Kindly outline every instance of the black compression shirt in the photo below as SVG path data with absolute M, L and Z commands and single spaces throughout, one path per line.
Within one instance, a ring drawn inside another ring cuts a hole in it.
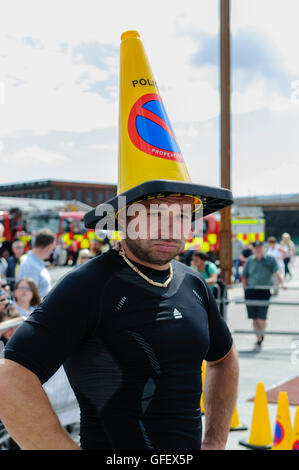
M 232 337 L 217 308 L 214 298 L 201 275 L 178 261 L 172 261 L 174 276 L 167 288 L 152 286 L 131 269 L 115 250 L 111 250 L 103 255 L 94 258 L 65 276 L 55 287 L 15 333 L 6 346 L 5 357 L 21 364 L 36 374 L 44 384 L 63 363 L 81 410 L 81 446 L 85 449 L 201 449 L 201 422 L 200 405 L 202 360 L 213 361 L 221 358 L 231 349 Z M 159 271 L 137 265 L 143 272 L 155 281 L 164 282 L 169 274 L 169 270 Z

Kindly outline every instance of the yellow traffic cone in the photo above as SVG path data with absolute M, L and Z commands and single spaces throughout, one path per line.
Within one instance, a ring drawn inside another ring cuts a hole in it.
M 299 406 L 297 406 L 296 411 L 294 422 L 293 431 L 292 444 L 291 449 L 294 450 L 299 450 Z
M 271 426 L 268 409 L 267 396 L 262 382 L 258 382 L 256 392 L 254 403 L 254 407 L 252 419 L 250 435 L 249 440 L 245 441 L 242 440 L 238 443 L 248 448 L 255 450 L 262 449 L 271 449 L 272 445 L 272 435 Z
M 230 427 L 230 431 L 237 431 L 246 430 L 248 429 L 247 426 L 246 426 L 240 422 L 237 408 L 236 406 L 232 416 Z
M 202 392 L 200 402 L 201 414 L 204 415 L 204 406 L 203 397 L 204 383 L 206 368 L 206 361 L 203 361 L 202 364 L 202 375 L 201 373 L 202 381 Z
M 110 205 L 116 214 L 121 208 L 138 201 L 152 197 L 161 197 L 166 195 L 186 195 L 191 197 L 195 204 L 194 209 L 194 219 L 200 212 L 200 216 L 204 216 L 232 204 L 232 195 L 229 190 L 222 188 L 214 188 L 192 183 L 183 157 L 165 108 L 140 37 L 137 31 L 126 31 L 121 35 L 120 58 L 119 128 L 118 165 L 118 194 L 105 203 Z M 94 228 L 98 221 L 107 217 L 107 211 L 102 213 L 99 206 L 86 214 L 84 220 L 87 228 Z M 110 230 L 117 229 L 117 217 L 114 216 L 115 227 L 106 227 Z M 114 219 L 112 210 L 109 221 Z
M 122 193 L 135 186 L 148 180 L 161 179 L 191 182 L 182 154 L 171 126 L 145 51 L 139 35 L 136 31 L 123 32 L 120 53 L 121 58 L 120 79 L 120 93 L 119 152 L 119 192 Z
M 291 450 L 293 430 L 292 429 L 291 418 L 289 408 L 289 403 L 288 399 L 287 392 L 282 391 L 279 393 L 278 400 L 277 411 L 275 427 L 274 437 L 272 450 Z

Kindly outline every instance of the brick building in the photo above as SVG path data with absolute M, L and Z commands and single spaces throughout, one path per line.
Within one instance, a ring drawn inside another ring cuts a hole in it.
M 50 179 L 51 180 L 41 180 L 4 184 L 0 184 L 0 196 L 34 198 L 63 200 L 77 200 L 94 207 L 116 195 L 117 189 L 117 185 L 113 184 L 96 183 L 82 182 L 66 181 Z

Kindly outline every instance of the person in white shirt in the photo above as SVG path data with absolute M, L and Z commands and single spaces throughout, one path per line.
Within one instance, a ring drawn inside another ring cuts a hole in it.
M 288 274 L 291 279 L 293 277 L 289 268 L 289 263 L 293 261 L 295 259 L 296 255 L 294 242 L 292 241 L 289 233 L 283 233 L 282 235 L 282 239 L 280 245 L 286 252 L 287 254 L 283 261 L 284 261 L 284 267 L 285 271 L 284 272 L 285 278 L 286 278 Z
M 33 249 L 28 253 L 25 259 L 21 262 L 16 279 L 17 281 L 25 277 L 30 277 L 36 282 L 40 296 L 43 298 L 48 294 L 51 289 L 51 277 L 45 264 L 45 260 L 48 260 L 55 246 L 55 236 L 49 229 L 44 229 L 37 232 Z
M 266 254 L 275 258 L 277 262 L 280 273 L 283 275 L 284 269 L 284 259 L 286 256 L 286 251 L 281 245 L 277 243 L 277 241 L 276 237 L 272 236 L 268 238 L 268 248 L 266 252 Z M 278 283 L 276 279 L 275 278 L 274 287 L 274 295 L 278 295 Z

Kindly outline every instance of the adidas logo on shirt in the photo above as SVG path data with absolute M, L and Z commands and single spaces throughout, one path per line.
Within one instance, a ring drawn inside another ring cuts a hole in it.
M 183 318 L 182 314 L 175 308 L 173 312 L 173 316 L 176 320 L 177 319 Z

